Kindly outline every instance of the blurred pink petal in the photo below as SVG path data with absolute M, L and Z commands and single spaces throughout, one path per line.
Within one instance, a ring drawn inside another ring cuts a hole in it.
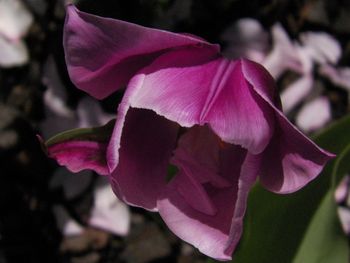
M 9 67 L 20 66 L 26 64 L 28 61 L 29 57 L 27 49 L 23 41 L 19 40 L 15 41 L 11 41 L 0 35 L 0 67 Z
M 75 111 L 66 104 L 67 98 L 66 90 L 60 78 L 54 61 L 52 57 L 49 57 L 45 64 L 44 68 L 42 81 L 47 88 L 44 93 L 44 101 L 46 118 L 40 125 L 43 137 L 50 137 L 65 130 L 95 126 L 100 126 L 105 124 L 116 116 L 104 112 L 98 101 L 90 97 L 83 97 L 79 102 L 76 111 Z
M 348 175 L 346 175 L 340 183 L 336 189 L 335 194 L 335 199 L 338 204 L 343 203 L 341 202 L 346 202 L 349 197 L 350 191 L 350 176 Z
M 350 67 L 343 67 L 337 68 L 330 65 L 322 65 L 319 70 L 322 75 L 330 79 L 334 84 L 342 87 L 348 89 L 346 90 L 350 91 Z
M 310 53 L 311 51 L 310 49 L 297 43 L 295 43 L 295 51 L 299 59 L 300 64 L 300 68 L 294 71 L 299 73 L 302 75 L 312 75 L 313 73 L 314 63 L 312 59 L 312 54 Z
M 65 88 L 59 76 L 55 62 L 53 57 L 49 56 L 44 65 L 42 77 L 42 82 L 47 88 L 44 93 L 44 102 L 46 107 L 56 115 L 63 117 L 70 118 L 74 118 L 74 111 L 66 105 L 67 96 Z M 67 129 L 74 128 L 75 127 L 70 127 Z
M 291 69 L 297 72 L 300 72 L 301 63 L 298 54 L 295 49 L 294 45 L 290 39 L 287 33 L 284 29 L 281 24 L 275 24 L 272 28 L 272 36 L 273 46 L 272 50 L 266 57 L 262 63 L 274 78 L 276 79 L 287 70 Z
M 90 216 L 89 220 L 89 224 L 94 227 L 103 229 L 117 235 L 127 235 L 129 231 L 130 225 L 130 213 L 128 207 L 115 196 L 107 179 L 100 177 L 94 189 L 94 204 Z
M 262 62 L 265 57 L 267 51 L 269 47 L 268 38 L 268 34 L 257 20 L 250 18 L 242 18 L 235 23 L 231 26 L 223 33 L 221 37 L 227 44 L 227 46 L 223 52 L 225 56 L 233 59 L 246 58 L 256 62 Z
M 0 36 L 6 37 L 9 41 L 19 41 L 19 39 L 25 35 L 29 28 L 33 20 L 31 13 L 27 10 L 20 0 L 0 0 Z
M 337 187 L 334 195 L 336 203 L 338 204 L 338 206 L 337 210 L 340 222 L 344 232 L 349 236 L 350 234 L 350 176 L 346 174 Z
M 305 132 L 312 132 L 317 130 L 323 127 L 327 123 L 331 120 L 332 116 L 331 115 L 331 108 L 330 103 L 328 98 L 324 97 L 320 97 L 308 102 L 306 102 L 297 115 L 296 119 L 296 123 L 298 127 Z
M 350 208 L 348 207 L 338 207 L 338 214 L 341 224 L 342 227 L 344 232 L 348 235 L 350 234 Z
M 298 79 L 286 87 L 281 93 L 281 100 L 283 108 L 284 113 L 288 113 L 296 106 L 304 100 L 307 95 L 311 92 L 313 85 L 314 80 L 312 76 L 308 74 L 307 74 Z
M 66 102 L 67 100 L 67 96 L 65 88 L 59 76 L 53 57 L 50 55 L 44 65 L 42 77 L 42 83 L 47 87 L 43 95 L 45 110 L 45 118 L 40 124 L 40 129 L 43 137 L 48 138 L 58 133 L 75 128 L 79 127 L 79 122 L 76 114 L 71 107 L 68 106 Z
M 314 61 L 320 64 L 324 64 L 329 63 L 334 64 L 338 61 L 340 57 L 342 52 L 341 47 L 339 43 L 335 38 L 328 34 L 324 32 L 305 32 L 300 35 L 301 43 L 310 50 L 310 53 Z

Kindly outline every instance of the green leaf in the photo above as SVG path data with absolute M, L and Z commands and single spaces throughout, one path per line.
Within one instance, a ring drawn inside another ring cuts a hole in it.
M 345 174 L 350 172 L 350 142 L 345 149 L 340 153 L 335 161 L 334 166 L 332 172 L 332 188 L 335 189 L 337 185 L 338 185 Z
M 334 209 L 331 209 L 328 198 L 332 195 L 335 186 L 343 174 L 338 174 L 346 170 L 343 164 L 350 163 L 349 149 L 347 146 L 350 142 L 350 115 L 337 122 L 314 138 L 315 142 L 320 146 L 340 156 L 336 160 L 329 163 L 319 177 L 304 188 L 295 193 L 286 195 L 278 195 L 267 191 L 259 185 L 255 186 L 250 193 L 245 221 L 243 237 L 233 257 L 233 263 L 285 263 L 292 262 L 296 255 L 298 260 L 301 256 L 306 256 L 304 244 L 308 241 L 312 243 L 314 239 L 313 234 L 317 235 L 317 233 L 309 234 L 312 229 L 334 223 L 336 216 Z M 327 246 L 328 241 L 320 242 L 325 239 L 320 237 L 319 243 L 312 244 L 315 248 L 323 245 Z M 315 258 L 310 258 L 310 261 L 303 257 L 304 262 L 317 262 Z M 329 218 L 322 216 L 326 211 L 330 213 Z M 336 226 L 332 225 L 330 232 L 339 228 Z M 328 232 L 318 232 L 324 237 Z M 337 237 L 336 232 L 328 238 Z M 342 255 L 349 252 L 346 248 L 346 252 L 342 251 Z M 342 244 L 339 249 L 345 249 Z
M 314 216 L 293 262 L 294 263 L 347 263 L 349 258 L 348 249 L 349 249 L 347 240 L 341 228 L 336 211 L 337 208 L 334 199 L 334 193 L 331 189 L 323 200 L 319 208 L 316 212 Z
M 334 153 L 340 153 L 350 142 L 350 115 L 348 115 L 334 123 L 325 130 L 314 136 L 313 135 L 313 140 L 320 146 L 325 148 L 330 151 Z

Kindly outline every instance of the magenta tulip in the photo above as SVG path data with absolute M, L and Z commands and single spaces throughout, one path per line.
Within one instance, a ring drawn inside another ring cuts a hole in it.
M 119 107 L 113 132 L 106 142 L 94 142 L 71 138 L 63 143 L 49 144 L 49 154 L 63 164 L 75 171 L 88 168 L 107 175 L 117 196 L 128 204 L 159 212 L 166 224 L 177 236 L 198 248 L 202 253 L 219 260 L 229 260 L 242 234 L 243 220 L 249 191 L 259 176 L 260 183 L 267 189 L 277 193 L 288 193 L 296 191 L 314 179 L 333 155 L 319 148 L 292 125 L 282 113 L 273 78 L 261 65 L 244 59 L 229 60 L 221 56 L 218 46 L 191 35 L 174 33 L 148 28 L 117 20 L 102 18 L 79 11 L 73 6 L 68 6 L 64 40 L 69 75 L 77 87 L 100 99 L 125 86 L 126 90 Z M 177 167 L 177 173 L 171 178 L 167 178 L 169 164 Z M 69 149 L 65 155 L 64 148 Z

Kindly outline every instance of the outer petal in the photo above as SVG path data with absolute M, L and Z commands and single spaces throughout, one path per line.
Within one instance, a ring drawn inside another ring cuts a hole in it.
M 273 133 L 274 125 L 273 113 L 270 108 L 266 106 L 259 96 L 256 95 L 243 73 L 243 66 L 244 60 L 240 60 L 236 62 L 230 62 L 227 64 L 221 63 L 213 81 L 215 84 L 211 84 L 208 96 L 201 116 L 222 139 L 227 142 L 240 145 L 255 154 L 264 150 L 270 139 Z M 257 67 L 255 73 L 258 77 L 261 73 Z M 219 72 L 225 67 L 226 72 Z M 217 91 L 214 90 L 215 85 L 217 85 Z
M 56 159 L 59 164 L 67 167 L 71 171 L 75 173 L 81 171 L 85 169 L 90 169 L 102 175 L 107 175 L 108 173 L 106 161 L 105 156 L 107 145 L 106 143 L 102 143 L 85 141 L 71 141 L 53 145 L 48 147 L 49 157 Z
M 182 239 L 198 248 L 201 252 L 211 257 L 221 260 L 227 260 L 231 259 L 231 255 L 239 240 L 242 232 L 243 218 L 245 211 L 248 192 L 256 177 L 259 169 L 259 164 L 258 160 L 252 161 L 252 156 L 248 155 L 242 164 L 246 152 L 241 148 L 237 146 L 230 146 L 221 153 L 220 165 L 221 173 L 229 178 L 232 183 L 231 187 L 217 188 L 210 184 L 206 184 L 202 185 L 216 210 L 216 214 L 203 213 L 196 209 L 179 190 L 179 185 L 188 183 L 187 181 L 173 180 L 161 195 L 158 204 L 160 214 L 171 230 Z M 183 189 L 189 185 L 182 185 Z M 232 158 L 240 156 L 240 158 Z
M 59 164 L 67 167 L 71 172 L 78 172 L 85 169 L 90 169 L 102 175 L 110 174 L 107 165 L 106 155 L 108 142 L 112 132 L 113 121 L 104 126 L 95 128 L 77 129 L 64 132 L 55 136 L 47 141 L 43 146 L 50 157 L 56 159 Z
M 261 71 L 260 75 L 255 74 L 256 66 L 252 67 L 253 62 L 244 61 L 243 71 L 246 78 L 254 88 L 255 92 L 264 99 L 267 104 L 274 110 L 274 114 L 277 121 L 276 126 L 276 130 L 273 138 L 266 150 L 262 153 L 263 157 L 263 161 L 261 175 L 261 183 L 268 189 L 274 192 L 281 193 L 287 193 L 296 191 L 315 178 L 320 172 L 328 160 L 334 157 L 334 155 L 323 150 L 302 134 L 296 127 L 292 125 L 279 109 L 278 98 L 274 95 L 276 90 L 272 89 L 275 85 L 269 85 L 272 79 L 267 72 Z
M 192 63 L 193 60 L 198 62 L 203 53 L 188 49 L 170 52 L 158 58 L 153 64 L 139 72 L 139 81 L 138 86 L 133 93 L 130 102 L 133 107 L 150 109 L 167 118 L 178 123 L 182 126 L 190 127 L 196 124 L 202 125 L 208 123 L 212 128 L 224 141 L 242 146 L 255 153 L 261 152 L 268 143 L 273 131 L 273 112 L 263 104 L 261 98 L 256 95 L 242 73 L 242 64 L 240 60 L 235 62 L 220 58 L 207 63 Z
M 210 44 L 200 39 L 187 35 L 178 34 L 165 31 L 148 28 L 119 20 L 104 18 L 88 14 L 77 10 L 73 5 L 67 6 L 67 14 L 64 32 L 64 44 L 66 55 L 66 60 L 71 79 L 80 88 L 96 98 L 104 98 L 122 86 L 127 84 L 128 80 L 140 69 L 151 62 L 156 57 L 172 48 L 176 48 L 190 46 L 196 46 L 201 49 L 207 49 L 211 50 L 211 55 L 218 53 L 218 46 Z
M 111 175 L 111 182 L 114 190 L 120 199 L 133 206 L 139 206 L 151 210 L 156 210 L 156 199 L 160 192 L 165 186 L 169 159 L 172 151 L 175 146 L 178 127 L 175 123 L 169 121 L 162 117 L 157 115 L 151 111 L 135 109 L 127 109 L 125 118 L 119 118 L 114 132 L 110 146 L 113 152 L 115 147 L 119 148 L 118 157 L 118 165 Z M 121 133 L 117 132 L 120 128 L 124 128 Z
M 278 108 L 281 108 L 281 104 L 280 99 L 277 92 L 275 82 L 273 78 L 267 70 L 261 65 L 251 61 L 247 60 L 241 60 L 242 66 L 242 71 L 244 78 L 248 81 L 255 91 L 258 91 L 258 94 Z
M 275 137 L 263 154 L 263 165 L 261 173 L 261 183 L 269 190 L 278 193 L 288 193 L 296 191 L 303 187 L 312 180 L 320 173 L 327 161 L 328 161 L 335 156 L 321 149 L 306 137 L 283 116 L 277 113 L 277 117 L 279 122 L 279 128 L 277 128 Z

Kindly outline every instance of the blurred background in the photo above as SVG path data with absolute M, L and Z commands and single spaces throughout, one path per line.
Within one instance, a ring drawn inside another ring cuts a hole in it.
M 0 0 L 0 263 L 13 263 L 70 262 L 74 263 L 113 262 L 139 263 L 144 262 L 206 262 L 206 258 L 191 247 L 172 235 L 157 216 L 139 209 L 127 207 L 115 197 L 104 178 L 88 171 L 73 175 L 45 155 L 36 136 L 40 134 L 45 139 L 68 129 L 103 125 L 115 116 L 117 102 L 122 98 L 122 92 L 117 93 L 102 101 L 94 100 L 78 89 L 70 82 L 65 64 L 62 40 L 66 0 Z M 96 15 L 115 18 L 151 27 L 195 34 L 213 43 L 220 43 L 225 56 L 232 58 L 245 57 L 263 64 L 276 79 L 284 110 L 289 119 L 308 135 L 316 134 L 349 113 L 350 69 L 350 0 L 218 0 L 214 1 L 204 0 L 78 0 L 73 2 L 82 10 Z M 349 215 L 349 202 L 339 201 Z

